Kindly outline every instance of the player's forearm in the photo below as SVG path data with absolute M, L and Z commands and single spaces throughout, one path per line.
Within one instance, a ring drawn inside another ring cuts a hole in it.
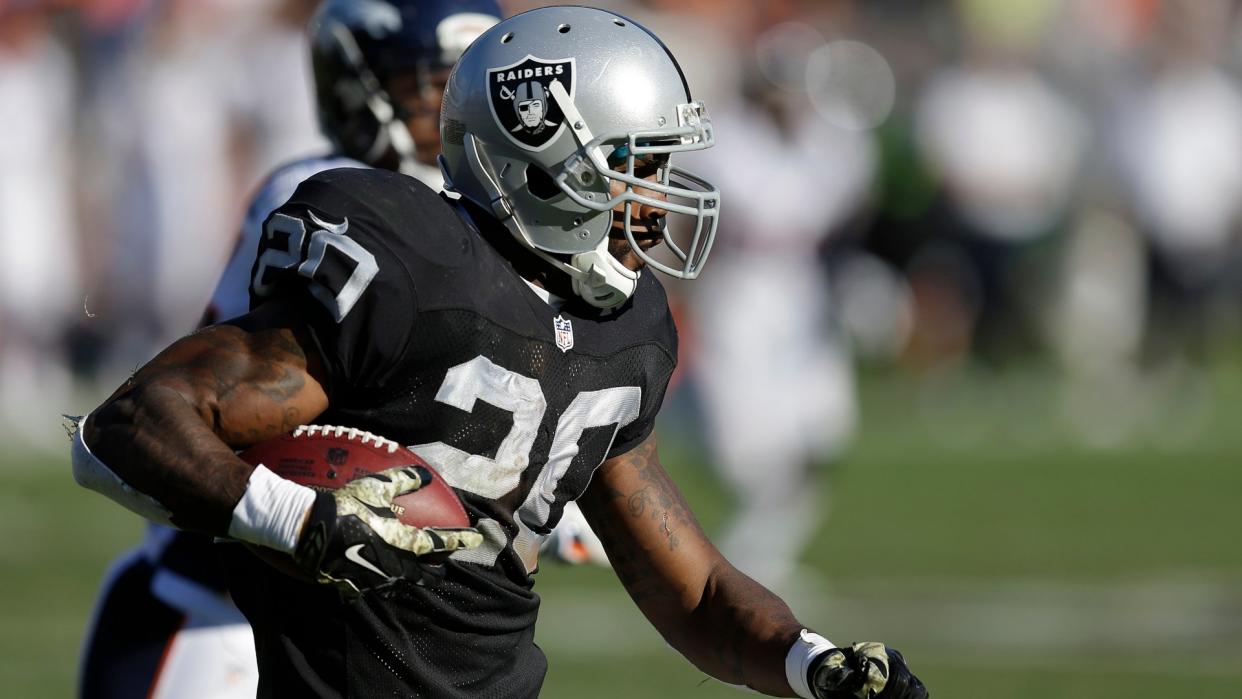
M 84 441 L 94 455 L 134 489 L 155 499 L 169 511 L 173 523 L 180 527 L 220 535 L 227 531 L 233 507 L 244 491 L 252 467 L 237 458 L 232 450 L 210 427 L 203 406 L 177 389 L 157 381 L 137 386 L 100 406 L 84 424 Z
M 686 595 L 670 595 L 663 600 L 649 598 L 636 601 L 667 641 L 699 669 L 723 682 L 746 686 L 768 695 L 794 696 L 785 675 L 785 658 L 802 627 L 782 600 L 720 558 L 719 563 L 708 576 L 697 604 L 689 607 L 685 602 Z
M 601 467 L 586 494 L 578 501 L 604 545 L 613 568 L 634 601 L 667 641 L 701 670 L 724 682 L 748 686 L 768 694 L 793 696 L 785 676 L 784 658 L 802 628 L 782 600 L 734 568 L 711 544 L 674 483 L 659 463 L 653 438 L 629 453 L 610 460 Z
M 785 658 L 791 646 L 804 626 L 799 623 L 783 600 L 735 568 L 721 557 L 710 576 L 701 601 L 688 618 L 693 634 L 688 642 L 696 646 L 696 655 L 708 655 L 729 677 L 713 674 L 728 682 L 744 685 L 763 693 L 778 696 L 794 696 L 785 675 Z
M 221 535 L 228 530 L 233 509 L 246 489 L 252 468 L 234 455 L 234 450 L 285 433 L 323 412 L 328 402 L 320 384 L 308 372 L 306 355 L 292 329 L 263 327 L 264 316 L 257 313 L 235 326 L 215 326 L 181 339 L 140 370 L 89 418 L 83 430 L 85 446 L 129 487 L 157 501 L 171 514 L 174 525 Z

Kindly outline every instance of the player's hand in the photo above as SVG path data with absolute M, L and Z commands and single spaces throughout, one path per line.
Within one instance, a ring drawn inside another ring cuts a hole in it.
M 479 531 L 472 528 L 420 528 L 407 525 L 398 520 L 391 507 L 394 498 L 416 490 L 432 480 L 432 473 L 419 465 L 390 469 L 353 480 L 338 490 L 319 494 L 312 508 L 293 556 L 298 565 L 313 578 L 322 583 L 334 585 L 349 595 L 398 579 L 418 581 L 424 573 L 424 564 L 418 557 L 480 546 L 483 539 Z
M 923 684 L 909 669 L 901 653 L 879 642 L 855 643 L 847 648 L 835 648 L 817 657 L 808 669 L 808 682 L 817 699 L 925 699 L 930 695 Z

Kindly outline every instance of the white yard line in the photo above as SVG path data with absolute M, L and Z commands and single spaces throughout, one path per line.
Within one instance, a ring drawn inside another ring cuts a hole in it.
M 1242 675 L 1242 585 L 1225 580 L 1153 580 L 1100 583 L 1018 580 L 994 582 L 940 580 L 910 582 L 892 581 L 804 584 L 787 596 L 800 618 L 812 623 L 823 621 L 823 630 L 838 643 L 875 637 L 900 645 L 936 649 L 935 654 L 994 665 L 1015 666 L 1125 665 L 1164 655 L 1158 671 Z M 538 628 L 538 642 L 552 653 L 583 657 L 604 657 L 645 653 L 663 644 L 630 601 L 619 594 L 601 594 L 599 590 L 559 588 L 546 597 Z M 583 643 L 584 630 L 588 630 L 592 643 Z M 808 592 L 817 588 L 823 595 Z

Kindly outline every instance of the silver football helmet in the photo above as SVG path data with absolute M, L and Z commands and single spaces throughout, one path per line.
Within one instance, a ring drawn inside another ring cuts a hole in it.
M 709 148 L 714 142 L 711 124 L 703 105 L 692 100 L 683 73 L 669 50 L 648 30 L 624 16 L 594 8 L 557 6 L 533 10 L 502 21 L 478 38 L 460 58 L 447 84 L 441 115 L 441 164 L 447 187 L 498 217 L 523 245 L 572 278 L 574 292 L 600 309 L 618 306 L 633 293 L 639 276 L 607 252 L 614 207 L 624 205 L 625 235 L 633 249 L 649 266 L 678 278 L 697 278 L 710 251 L 718 223 L 720 194 L 708 181 L 670 165 L 673 153 Z M 661 221 L 658 230 L 674 263 L 663 262 L 642 249 L 631 226 L 633 209 L 645 205 L 692 218 L 692 225 L 671 229 Z M 657 182 L 639 178 L 634 171 L 653 162 L 660 168 Z

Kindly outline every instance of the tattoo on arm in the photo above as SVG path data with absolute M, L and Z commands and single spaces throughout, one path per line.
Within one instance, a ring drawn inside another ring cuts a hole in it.
M 327 405 L 322 389 L 308 372 L 308 358 L 293 330 L 286 328 L 247 329 L 226 325 L 203 329 L 178 341 L 133 375 L 91 418 L 84 436 L 96 455 L 136 488 L 155 497 L 171 510 L 177 526 L 219 534 L 226 532 L 232 508 L 245 489 L 251 468 L 234 455 L 236 449 L 285 433 L 318 415 Z
M 669 523 L 672 516 L 674 527 L 692 527 L 697 534 L 703 532 L 677 487 L 656 458 L 656 446 L 648 441 L 624 456 L 624 468 L 631 469 L 640 476 L 644 484 L 641 488 L 628 496 L 628 511 L 632 517 L 656 519 L 660 522 L 660 530 L 666 534 L 666 544 L 670 550 L 676 550 L 679 541 Z
M 621 480 L 633 486 L 625 493 L 615 487 L 602 488 L 596 497 L 599 505 L 614 515 L 592 525 L 608 549 L 610 563 L 634 600 L 641 605 L 663 597 L 668 603 L 680 598 L 683 594 L 653 563 L 653 547 L 670 553 L 679 551 L 686 537 L 706 537 L 676 486 L 658 461 L 655 444 L 649 441 L 622 456 L 610 468 L 621 469 L 637 478 L 627 477 Z M 659 533 L 659 538 L 637 537 L 632 532 L 651 528 Z

